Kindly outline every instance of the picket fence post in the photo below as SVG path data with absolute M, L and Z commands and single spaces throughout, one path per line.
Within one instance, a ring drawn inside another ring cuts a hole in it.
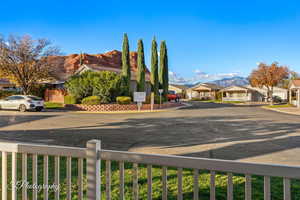
M 86 170 L 87 168 L 87 200 L 100 200 L 101 198 L 101 173 L 100 175 L 101 169 L 101 162 L 100 158 L 101 142 L 98 140 L 91 140 L 87 142 L 87 148 L 86 152 L 87 164 Z

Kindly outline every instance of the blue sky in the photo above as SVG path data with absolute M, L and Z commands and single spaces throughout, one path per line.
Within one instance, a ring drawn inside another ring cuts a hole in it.
M 187 82 L 204 81 L 237 75 L 247 76 L 259 61 L 269 63 L 276 61 L 283 65 L 287 65 L 292 69 L 300 72 L 300 2 L 294 1 L 259 0 L 239 1 L 222 0 L 174 1 L 117 1 L 113 0 L 109 1 L 92 0 L 78 1 L 60 1 L 56 0 L 48 1 L 21 1 L 1 1 L 0 24 L 0 33 L 6 36 L 10 34 L 20 35 L 28 34 L 35 38 L 48 38 L 56 45 L 60 46 L 63 52 L 67 54 L 83 52 L 90 53 L 100 53 L 115 49 L 121 49 L 123 33 L 128 33 L 131 50 L 136 50 L 138 39 L 142 38 L 144 41 L 147 65 L 150 66 L 150 47 L 152 38 L 156 35 L 157 41 L 166 40 L 169 52 L 169 62 L 172 79 Z

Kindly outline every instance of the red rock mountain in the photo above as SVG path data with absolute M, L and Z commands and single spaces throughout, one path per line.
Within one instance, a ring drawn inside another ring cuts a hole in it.
M 48 57 L 49 62 L 55 67 L 55 75 L 57 76 L 58 80 L 64 81 L 65 80 L 75 73 L 76 71 L 80 66 L 80 54 L 70 54 L 72 55 L 64 56 L 52 56 Z M 90 65 L 97 65 L 110 68 L 121 69 L 122 63 L 122 52 L 115 50 L 102 54 L 83 54 L 83 60 L 82 58 L 83 64 Z M 137 52 L 130 52 L 130 57 L 131 71 L 136 72 L 137 70 Z M 147 70 L 146 74 L 149 74 L 148 68 Z

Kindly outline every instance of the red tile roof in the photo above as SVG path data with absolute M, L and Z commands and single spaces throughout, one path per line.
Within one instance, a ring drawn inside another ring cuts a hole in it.
M 292 84 L 297 87 L 300 87 L 300 80 L 291 80 L 291 84 Z
M 54 74 L 58 81 L 62 81 L 67 80 L 71 76 L 79 69 L 80 65 L 80 54 L 73 54 L 66 56 L 52 56 L 48 57 L 48 61 L 53 65 L 54 70 Z M 122 66 L 122 52 L 115 50 L 102 54 L 83 54 L 83 64 L 97 68 L 103 67 L 112 69 L 121 70 Z M 130 52 L 130 57 L 131 71 L 136 72 L 137 70 L 137 52 Z M 146 74 L 150 74 L 148 68 Z

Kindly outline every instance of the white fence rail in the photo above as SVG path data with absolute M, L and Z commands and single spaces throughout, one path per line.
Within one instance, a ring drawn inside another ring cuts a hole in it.
M 105 191 L 103 191 L 107 200 L 112 199 L 112 162 L 118 162 L 118 169 L 119 199 L 125 199 L 125 172 L 124 163 L 133 163 L 132 172 L 132 199 L 139 199 L 139 165 L 146 165 L 147 175 L 147 199 L 151 200 L 153 191 L 153 177 L 152 172 L 153 166 L 160 166 L 162 171 L 161 176 L 162 181 L 161 198 L 164 200 L 168 199 L 168 168 L 177 168 L 177 199 L 183 199 L 183 169 L 189 169 L 193 170 L 193 200 L 199 200 L 199 170 L 207 170 L 210 175 L 210 200 L 216 199 L 216 172 L 225 172 L 227 175 L 227 199 L 234 199 L 233 195 L 234 191 L 233 174 L 244 174 L 245 178 L 245 199 L 248 200 L 252 199 L 252 175 L 259 175 L 264 177 L 264 186 L 263 184 L 264 199 L 271 200 L 271 186 L 270 177 L 282 177 L 283 183 L 283 196 L 284 200 L 291 200 L 291 179 L 300 179 L 300 168 L 291 166 L 247 163 L 242 162 L 177 156 L 155 155 L 116 151 L 102 150 L 98 140 L 92 140 L 87 143 L 87 148 L 79 148 L 18 143 L 0 143 L 0 147 L 2 163 L 1 199 L 4 200 L 10 199 L 14 200 L 19 199 L 25 200 L 29 199 L 28 189 L 23 186 L 20 192 L 17 187 L 13 187 L 19 181 L 25 182 L 30 181 L 34 185 L 44 184 L 44 186 L 50 185 L 53 183 L 57 186 L 61 185 L 60 173 L 66 173 L 65 190 L 66 195 L 62 197 L 61 188 L 53 191 L 53 200 L 64 199 L 70 200 L 76 195 L 76 199 L 101 200 L 101 160 L 105 160 Z M 31 199 L 50 199 L 48 187 L 43 187 L 43 191 L 39 191 L 37 187 L 29 191 Z M 77 168 L 75 177 L 77 185 L 77 195 L 72 190 L 72 176 L 74 180 L 73 167 L 75 158 Z M 50 157 L 53 157 L 54 167 L 54 172 L 50 171 Z M 63 160 L 66 172 L 62 172 L 60 168 Z M 39 177 L 42 170 L 42 183 Z M 84 181 L 86 178 L 86 188 L 84 188 Z

